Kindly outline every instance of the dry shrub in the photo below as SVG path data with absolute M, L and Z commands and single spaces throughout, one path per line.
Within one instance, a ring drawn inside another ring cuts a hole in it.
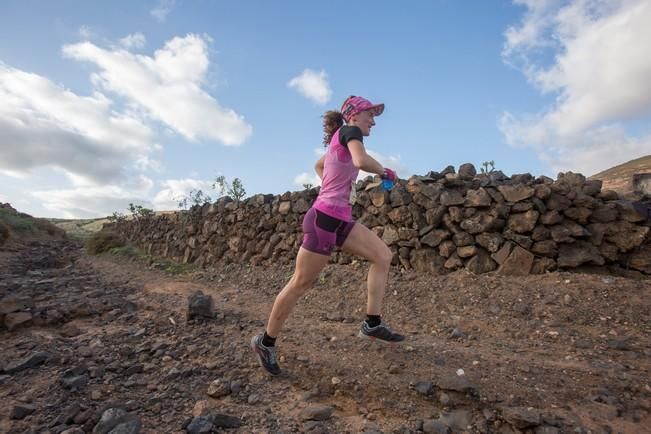
M 100 231 L 90 236 L 86 243 L 86 249 L 89 254 L 98 254 L 109 251 L 110 249 L 124 246 L 125 244 L 115 232 L 109 231 Z
M 45 231 L 49 236 L 65 237 L 65 231 L 62 229 L 56 226 L 47 220 L 45 219 L 38 218 L 34 220 L 35 226 L 41 231 Z
M 1 222 L 0 223 L 0 245 L 4 244 L 4 242 L 8 239 L 10 234 L 9 229 L 5 223 Z

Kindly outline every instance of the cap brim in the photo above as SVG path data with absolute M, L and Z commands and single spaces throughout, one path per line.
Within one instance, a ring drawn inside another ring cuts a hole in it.
M 381 104 L 377 104 L 372 106 L 371 108 L 367 109 L 373 112 L 374 116 L 378 116 L 382 114 L 384 110 L 385 106 L 383 103 Z

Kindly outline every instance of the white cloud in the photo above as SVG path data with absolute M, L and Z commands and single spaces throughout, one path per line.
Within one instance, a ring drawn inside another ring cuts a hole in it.
M 154 8 L 150 10 L 150 14 L 156 18 L 159 22 L 165 22 L 168 14 L 170 13 L 173 8 L 175 4 L 175 0 L 159 0 L 158 5 Z
M 153 57 L 134 54 L 123 50 L 109 51 L 87 42 L 63 46 L 64 55 L 71 58 L 96 64 L 101 70 L 91 76 L 93 83 L 103 89 L 120 95 L 142 108 L 150 117 L 167 125 L 189 140 L 207 139 L 219 141 L 226 145 L 240 145 L 252 134 L 252 127 L 246 123 L 243 117 L 232 110 L 223 107 L 201 88 L 209 65 L 208 48 L 209 38 L 190 34 L 185 37 L 176 37 L 168 41 L 163 48 L 156 51 Z
M 179 201 L 188 196 L 190 192 L 200 190 L 206 195 L 210 196 L 214 199 L 216 195 L 211 182 L 196 179 L 188 178 L 186 179 L 170 179 L 161 182 L 162 189 L 158 191 L 153 200 L 154 209 L 159 210 L 169 210 L 178 209 Z
M 306 173 L 308 172 L 304 172 L 294 177 L 294 184 L 301 187 L 306 184 L 309 184 L 313 186 L 321 186 L 321 180 L 316 173 L 312 174 Z
M 408 171 L 401 161 L 401 156 L 386 156 L 378 153 L 367 148 L 366 151 L 369 155 L 375 159 L 384 167 L 389 168 L 393 170 L 397 173 L 398 177 L 407 175 Z M 373 176 L 375 175 L 361 170 L 357 180 L 367 177 L 365 176 Z
M 80 177 L 85 177 L 100 183 L 122 178 L 131 158 L 141 158 L 149 154 L 153 149 L 151 129 L 138 119 L 114 111 L 110 100 L 100 93 L 82 97 L 41 76 L 12 68 L 0 63 L 0 137 L 4 138 L 0 151 L 0 169 L 6 173 L 23 175 L 33 169 L 45 166 L 60 168 Z
M 119 41 L 121 45 L 128 49 L 134 48 L 136 49 L 143 48 L 146 43 L 146 38 L 142 33 L 138 32 L 136 33 L 127 35 L 126 37 L 120 39 Z
M 322 70 L 318 72 L 309 69 L 305 69 L 302 74 L 290 80 L 287 85 L 288 87 L 296 90 L 305 97 L 320 105 L 324 105 L 330 100 L 332 93 L 328 81 L 326 72 Z
M 96 36 L 95 32 L 91 29 L 91 27 L 86 25 L 82 25 L 78 30 L 79 34 L 83 39 L 88 40 L 95 38 Z
M 45 208 L 65 218 L 92 218 L 110 215 L 114 212 L 125 213 L 129 203 L 151 208 L 153 203 L 145 199 L 153 186 L 153 180 L 140 175 L 130 187 L 124 187 L 116 185 L 89 185 L 68 189 L 35 191 L 31 194 L 40 201 Z
M 651 52 L 651 2 L 644 0 L 583 0 L 560 6 L 558 1 L 520 1 L 515 2 L 527 6 L 527 11 L 520 26 L 509 28 L 505 34 L 506 40 L 503 55 L 506 62 L 522 70 L 529 82 L 542 93 L 550 93 L 556 96 L 555 103 L 538 113 L 517 116 L 507 112 L 501 117 L 499 125 L 508 143 L 514 146 L 531 147 L 556 170 L 575 170 L 589 175 L 619 163 L 651 153 L 651 141 L 646 132 L 637 137 L 626 134 L 626 122 L 642 118 L 651 114 L 651 56 L 642 54 Z M 555 56 L 552 65 L 545 65 L 533 59 L 549 58 L 550 51 Z

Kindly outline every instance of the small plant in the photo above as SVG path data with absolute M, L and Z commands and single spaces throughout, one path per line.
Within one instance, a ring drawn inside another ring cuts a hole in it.
M 494 162 L 495 161 L 491 160 L 489 161 L 485 161 L 482 163 L 482 167 L 480 169 L 482 174 L 489 174 L 494 172 L 495 170 Z
M 107 252 L 111 255 L 116 256 L 120 256 L 130 258 L 135 258 L 142 259 L 146 257 L 140 250 L 130 245 L 124 245 L 122 246 L 114 247 L 110 248 Z
M 237 202 L 239 202 L 246 196 L 246 192 L 242 182 L 239 178 L 234 178 L 231 185 L 222 174 L 216 178 L 214 184 L 213 182 L 212 188 L 219 191 L 221 195 L 226 195 Z
M 107 217 L 107 220 L 109 220 L 109 222 L 116 223 L 120 224 L 126 221 L 126 215 L 122 213 L 115 211 L 112 215 Z
M 152 209 L 146 208 L 140 205 L 134 205 L 133 203 L 129 203 L 128 209 L 132 215 L 136 220 L 141 220 L 146 219 L 154 215 L 154 211 Z
M 106 252 L 112 249 L 122 247 L 125 245 L 119 236 L 115 232 L 109 231 L 100 231 L 89 237 L 86 243 L 86 249 L 89 254 L 94 255 Z
M 213 201 L 210 196 L 206 194 L 200 189 L 197 190 L 191 190 L 188 195 L 179 200 L 178 205 L 179 209 L 187 209 L 193 206 L 198 205 L 200 206 Z
M 306 183 L 302 184 L 303 188 L 307 190 L 311 189 L 315 186 L 313 184 L 309 183 Z

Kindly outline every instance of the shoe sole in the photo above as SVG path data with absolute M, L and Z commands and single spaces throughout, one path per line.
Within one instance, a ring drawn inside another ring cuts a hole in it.
M 259 365 L 267 373 L 272 376 L 276 376 L 281 374 L 283 372 L 274 373 L 268 370 L 264 365 L 262 361 L 262 358 L 256 344 L 255 340 L 257 336 L 254 336 L 251 340 L 251 348 L 254 352 Z
M 375 342 L 377 342 L 388 345 L 399 344 L 405 341 L 405 338 L 401 341 L 389 341 L 377 338 L 373 336 L 370 336 L 365 334 L 360 330 L 358 333 L 357 338 L 361 338 Z

